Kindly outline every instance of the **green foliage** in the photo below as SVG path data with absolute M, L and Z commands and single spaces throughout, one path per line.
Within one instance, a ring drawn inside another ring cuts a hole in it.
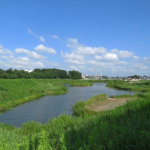
M 149 149 L 150 145 L 150 116 L 149 118 L 150 110 L 150 94 L 135 94 L 134 96 L 136 100 L 128 102 L 124 105 L 108 111 L 104 111 L 96 115 L 88 112 L 85 106 L 86 106 L 88 102 L 84 101 L 77 102 L 73 107 L 74 111 L 79 117 L 72 116 L 66 115 L 62 115 L 49 121 L 45 124 L 33 122 L 24 123 L 20 128 L 17 128 L 3 124 L 0 124 L 0 150 L 61 150 L 94 150 L 127 150 L 125 149 L 134 150 Z M 64 90 L 60 88 L 62 87 L 62 83 L 68 83 L 61 80 L 38 80 L 39 82 L 37 84 L 37 80 L 6 80 L 11 82 L 10 83 L 0 80 L 0 85 L 11 93 L 11 89 L 15 93 L 14 87 L 16 86 L 18 91 L 22 91 L 24 94 L 27 88 L 30 96 L 31 93 L 34 94 L 41 91 L 42 94 L 45 90 L 50 91 L 56 92 L 56 90 Z M 97 101 L 101 97 L 105 101 L 105 95 L 97 95 L 89 99 L 93 102 Z M 4 94 L 5 90 L 0 90 L 0 94 Z M 148 88 L 146 87 L 149 86 L 143 83 L 144 88 Z M 37 86 L 42 86 L 38 90 Z M 25 88 L 21 88 L 23 84 Z M 67 81 L 72 83 L 72 80 Z M 133 85 L 129 84 L 128 87 Z M 124 95 L 127 97 L 129 95 Z
M 0 149 L 5 150 L 15 149 L 16 150 L 51 150 L 55 149 L 60 150 L 68 150 L 77 149 L 84 150 L 99 149 L 103 150 L 110 149 L 114 150 L 115 149 L 130 149 L 134 150 L 149 149 L 150 145 L 150 116 L 149 118 L 150 110 L 150 96 L 148 95 L 144 98 L 137 98 L 137 100 L 128 102 L 124 105 L 111 110 L 100 113 L 96 115 L 87 115 L 83 117 L 75 117 L 66 115 L 62 115 L 49 121 L 47 124 L 42 124 L 31 122 L 25 123 L 22 127 L 18 128 L 13 127 L 2 124 L 0 124 Z M 79 107 L 84 107 L 85 103 L 81 102 L 77 102 Z
M 87 80 L 72 80 L 68 83 L 72 86 L 82 87 L 87 86 L 92 86 L 93 84 L 93 83 Z
M 69 71 L 69 77 L 72 79 L 82 79 L 81 73 L 77 71 L 76 71 L 72 70 L 74 71 Z
M 79 79 L 83 78 L 81 77 L 81 73 L 77 71 L 69 71 L 69 74 L 67 74 L 67 71 L 59 69 L 54 68 L 52 69 L 35 69 L 31 72 L 30 73 L 24 70 L 19 70 L 10 68 L 6 70 L 0 69 L 0 78 L 9 79 L 25 78 L 29 78 L 44 79 L 70 79 L 68 78 L 73 79 Z
M 121 90 L 133 91 L 138 92 L 150 92 L 150 87 L 149 89 L 150 85 L 150 81 L 146 81 L 142 82 L 144 81 L 137 83 L 131 83 L 121 80 L 111 80 L 107 81 L 107 87 L 109 87 Z
M 60 82 L 60 80 L 39 79 L 10 79 L 4 80 L 6 79 L 0 79 L 0 111 L 2 111 L 8 109 L 12 107 L 23 103 L 28 101 L 33 100 L 44 95 L 51 94 L 60 94 L 67 93 L 68 91 L 67 87 L 62 86 L 62 84 L 66 81 L 61 80 L 61 84 L 58 84 L 56 85 L 57 82 Z
M 89 100 L 85 101 L 79 101 L 75 104 L 72 106 L 73 110 L 73 115 L 75 116 L 84 118 L 84 117 L 97 114 L 97 112 L 90 110 L 86 108 L 87 105 L 91 105 L 93 103 L 97 101 L 102 101 L 107 100 L 107 98 L 106 94 L 98 94 L 98 95 L 91 97 Z
M 94 81 L 88 80 L 74 80 L 68 79 L 70 80 L 62 79 L 6 79 L 0 79 L 0 111 L 3 111 L 8 109 L 12 107 L 26 102 L 32 100 L 34 100 L 42 96 L 50 94 L 51 95 L 63 94 L 68 92 L 68 88 L 62 85 L 66 83 L 67 83 L 71 86 L 91 86 L 93 82 Z
M 94 102 L 98 101 L 102 101 L 107 100 L 107 98 L 106 94 L 102 93 L 104 94 L 99 94 L 90 98 L 90 99 L 86 101 L 86 105 L 89 105 L 93 103 Z
M 76 104 L 72 106 L 73 110 L 73 115 L 76 116 L 80 117 L 84 117 L 85 113 L 86 113 L 85 102 L 86 101 L 80 101 L 76 103 Z
M 128 94 L 125 94 L 121 95 L 115 95 L 117 96 L 111 95 L 110 98 L 130 98 L 134 97 L 134 95 Z

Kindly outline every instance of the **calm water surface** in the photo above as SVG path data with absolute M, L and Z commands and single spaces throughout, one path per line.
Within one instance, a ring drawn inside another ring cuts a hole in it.
M 86 100 L 95 95 L 102 93 L 106 93 L 107 96 L 114 95 L 131 94 L 135 94 L 132 92 L 130 92 L 112 89 L 111 88 L 107 88 L 105 83 L 95 83 L 93 86 L 89 87 L 68 87 L 69 91 L 67 94 L 62 95 L 46 96 L 34 101 L 29 102 L 18 106 L 13 109 L 12 109 L 1 114 L 0 115 L 0 122 L 19 127 L 20 126 L 24 123 L 30 121 L 34 121 L 42 123 L 46 123 L 48 120 L 58 116 L 62 114 L 67 114 L 71 115 L 72 113 L 72 105 L 74 105 L 77 101 L 82 100 Z

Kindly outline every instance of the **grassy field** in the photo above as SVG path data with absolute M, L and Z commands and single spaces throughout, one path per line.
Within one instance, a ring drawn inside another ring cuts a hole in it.
M 86 105 L 99 100 L 105 101 L 106 95 L 98 95 L 93 97 L 86 102 L 83 103 L 83 101 L 77 103 L 73 106 L 74 112 L 74 116 L 62 115 L 49 121 L 45 124 L 35 123 L 37 122 L 31 122 L 25 123 L 19 128 L 14 127 L 3 124 L 0 124 L 0 150 L 60 150 L 120 150 L 148 150 L 150 146 L 150 94 L 146 93 L 147 94 L 140 94 L 136 96 L 136 100 L 127 102 L 125 105 L 116 108 L 112 110 L 105 111 L 98 113 L 93 112 L 85 110 L 84 107 Z M 33 80 L 30 85 L 28 90 L 32 87 L 34 90 L 35 84 L 37 84 L 37 87 L 43 84 L 44 90 L 40 93 L 45 93 L 45 91 L 53 91 L 53 94 L 59 94 L 54 90 L 58 91 L 67 92 L 67 88 L 61 89 L 63 83 L 68 83 L 73 81 L 62 82 L 62 80 L 55 82 L 57 81 L 42 80 L 37 83 L 32 83 L 37 81 Z M 2 92 L 9 90 L 6 85 L 0 84 Z M 143 88 L 149 85 L 144 82 Z M 6 83 L 6 81 L 1 81 L 1 83 L 4 82 Z M 12 79 L 11 84 L 14 83 Z M 24 82 L 29 82 L 25 80 Z M 19 81 L 14 81 L 20 83 Z M 59 87 L 59 89 L 55 90 Z
M 102 82 L 99 80 L 95 81 L 91 80 L 76 80 L 50 79 L 0 79 L 0 111 L 3 111 L 15 106 L 26 102 L 32 100 L 34 100 L 42 96 L 46 95 L 50 94 L 48 95 L 64 94 L 68 92 L 68 88 L 62 85 L 66 83 L 71 85 L 69 86 L 92 86 L 93 84 L 93 82 Z
M 139 83 L 136 83 L 132 82 L 134 83 L 127 82 L 120 80 L 110 80 L 107 82 L 107 86 L 113 88 L 121 90 L 133 91 L 138 92 L 150 92 L 150 82 L 149 80 L 145 81 L 142 81 L 144 80 L 137 82 Z
M 51 80 L 39 79 L 0 79 L 0 109 L 1 111 L 6 110 L 12 107 L 23 103 L 40 97 L 47 94 L 60 94 L 67 93 L 68 91 L 68 89 L 66 87 L 62 86 L 62 82 L 60 85 L 59 80 L 57 83 Z
M 66 115 L 62 115 L 49 121 L 47 124 L 43 124 L 32 122 L 24 123 L 21 128 L 17 128 L 10 126 L 0 124 L 0 140 L 1 150 L 13 150 L 11 149 L 20 150 L 67 150 L 94 150 L 92 149 L 101 150 L 127 150 L 125 149 L 134 150 L 142 150 L 140 149 L 148 150 L 150 146 L 150 116 L 149 118 L 150 110 L 150 97 L 148 94 L 145 98 L 138 98 L 134 101 L 130 101 L 124 105 L 111 110 L 96 114 L 91 114 L 90 115 L 88 111 L 84 116 L 80 115 L 79 117 L 70 116 Z

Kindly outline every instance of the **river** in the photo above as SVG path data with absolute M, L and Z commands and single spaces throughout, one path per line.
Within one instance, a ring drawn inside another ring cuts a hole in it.
M 17 106 L 16 107 L 1 114 L 0 115 L 0 122 L 3 123 L 16 126 L 16 127 L 20 127 L 23 123 L 30 121 L 33 121 L 42 123 L 46 123 L 48 120 L 58 116 L 62 114 L 66 114 L 71 115 L 72 113 L 72 105 L 73 105 L 78 101 L 82 100 L 86 100 L 93 96 L 101 93 L 105 93 L 108 97 L 111 95 L 133 94 L 135 93 L 126 91 L 112 89 L 107 87 L 105 83 L 94 83 L 93 86 L 89 87 L 68 87 L 69 91 L 67 94 L 50 96 L 45 96 L 37 100 L 31 101 L 21 105 Z

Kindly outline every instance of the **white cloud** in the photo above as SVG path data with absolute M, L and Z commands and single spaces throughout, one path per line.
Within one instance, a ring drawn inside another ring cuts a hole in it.
M 125 51 L 120 50 L 120 51 L 117 49 L 113 49 L 109 51 L 112 53 L 118 54 L 116 55 L 121 58 L 125 58 L 134 56 L 133 52 Z
M 133 52 L 123 51 L 119 51 L 118 56 L 122 58 L 128 57 L 132 57 L 133 56 Z
M 45 61 L 44 59 L 43 63 L 46 64 L 47 67 L 56 67 L 60 64 L 53 62 L 45 60 L 47 61 Z
M 43 36 L 39 36 L 35 34 L 34 33 L 31 29 L 27 28 L 28 33 L 32 34 L 34 37 L 38 38 L 41 42 L 45 42 L 45 40 Z
M 108 68 L 113 66 L 113 63 L 109 62 L 105 63 L 107 62 L 100 62 L 93 60 L 88 60 L 87 63 L 95 66 L 100 66 L 101 67 Z
M 45 60 L 39 61 L 35 61 L 31 58 L 27 57 L 18 57 L 10 59 L 6 59 L 2 62 L 0 59 L 0 65 L 2 65 L 4 67 L 17 69 L 30 70 L 30 71 L 36 68 L 52 67 L 56 66 L 54 67 L 58 66 L 58 63 L 52 62 Z
M 62 58 L 73 59 L 81 61 L 84 61 L 84 57 L 80 55 L 73 53 L 68 54 L 68 53 L 65 52 L 64 54 L 62 50 L 61 53 L 61 55 L 64 57 Z
M 28 33 L 33 34 L 34 36 L 34 34 L 31 29 L 27 28 Z
M 22 61 L 29 61 L 31 60 L 27 57 L 21 57 L 17 58 L 20 59 Z
M 120 51 L 117 49 L 113 49 L 109 51 L 112 53 L 118 53 Z
M 60 38 L 56 35 L 52 35 L 52 38 L 57 39 L 58 39 Z
M 69 68 L 73 70 L 78 70 L 78 67 L 76 66 L 70 65 Z
M 61 51 L 61 53 L 62 57 L 66 59 L 65 62 L 77 64 L 86 64 L 85 58 L 87 57 L 88 58 L 92 56 L 92 55 L 99 54 L 103 54 L 107 52 L 107 50 L 105 48 L 101 47 L 92 47 L 94 48 L 87 46 L 86 46 L 79 44 L 78 40 L 77 39 L 69 38 L 68 40 L 67 47 L 69 47 L 70 48 L 72 52 L 70 53 L 63 53 L 63 51 Z M 108 56 L 109 57 L 107 54 L 106 56 L 106 60 Z
M 101 55 L 103 56 L 95 55 L 95 59 L 97 60 L 104 61 L 110 61 L 115 62 L 113 61 L 118 61 L 118 56 L 115 54 L 110 53 L 106 53 L 106 54 Z
M 27 50 L 27 49 L 22 48 L 18 48 L 14 50 L 16 51 L 14 52 L 19 53 L 25 53 L 26 54 L 30 57 L 37 59 L 43 59 L 47 57 L 40 55 L 35 52 Z
M 136 60 L 140 58 L 139 56 L 134 56 L 132 57 Z
M 115 62 L 115 64 L 125 65 L 129 63 L 128 62 L 122 61 L 117 61 L 119 62 Z
M 55 50 L 49 47 L 44 46 L 44 45 L 41 44 L 34 48 L 36 51 L 45 52 L 46 52 L 54 54 L 57 52 Z
M 38 61 L 33 61 L 26 57 L 19 57 L 15 58 L 11 60 L 7 61 L 7 67 L 15 68 L 20 69 L 28 70 L 33 69 L 39 67 L 40 68 L 45 66 L 42 62 Z
M 6 59 L 11 59 L 15 57 L 13 55 L 9 55 L 9 56 L 2 55 L 1 58 Z
M 146 63 L 150 63 L 150 57 L 144 57 L 143 59 Z
M 80 69 L 88 69 L 84 66 L 79 66 Z
M 82 55 L 87 55 L 102 54 L 107 52 L 107 50 L 103 47 L 92 47 L 94 48 L 87 46 L 86 46 L 79 44 L 77 39 L 73 39 L 71 38 L 69 39 L 68 40 L 67 47 L 72 48 L 75 54 L 76 53 Z
M 76 47 L 80 46 L 77 39 L 69 38 L 68 40 L 67 47 L 73 48 Z
M 133 67 L 139 70 L 142 69 L 142 70 L 145 69 L 149 68 L 142 63 L 134 63 L 130 65 L 134 66 Z
M 4 64 L 3 61 L 0 60 L 0 64 Z
M 82 55 L 90 55 L 99 54 L 106 53 L 106 49 L 102 47 L 97 47 L 91 48 L 93 47 L 88 47 L 80 46 L 79 48 L 78 46 L 75 52 Z
M 85 64 L 85 62 L 77 60 L 67 59 L 69 60 L 65 60 L 65 62 L 77 64 Z
M 14 55 L 12 54 L 14 53 L 9 50 L 5 48 L 1 45 L 0 46 L 0 54 L 7 54 Z
M 65 52 L 61 51 L 61 54 L 64 59 L 65 60 L 63 61 L 74 65 L 69 66 L 73 69 L 78 70 L 83 73 L 88 74 L 90 70 L 91 74 L 96 74 L 102 72 L 104 75 L 105 73 L 109 76 L 110 75 L 125 76 L 135 74 L 139 74 L 145 72 L 149 68 L 145 64 L 140 61 L 139 57 L 139 56 L 134 55 L 134 53 L 130 51 L 124 50 L 112 49 L 108 52 L 107 49 L 103 47 L 95 47 L 85 46 L 79 43 L 77 39 L 70 39 L 72 38 L 68 39 L 67 47 L 69 48 L 70 52 Z M 146 58 L 145 56 L 144 61 L 146 62 L 150 62 L 150 57 Z M 139 60 L 139 61 L 135 61 L 138 60 Z
M 39 38 L 41 42 L 45 42 L 45 40 L 43 36 L 40 36 Z

